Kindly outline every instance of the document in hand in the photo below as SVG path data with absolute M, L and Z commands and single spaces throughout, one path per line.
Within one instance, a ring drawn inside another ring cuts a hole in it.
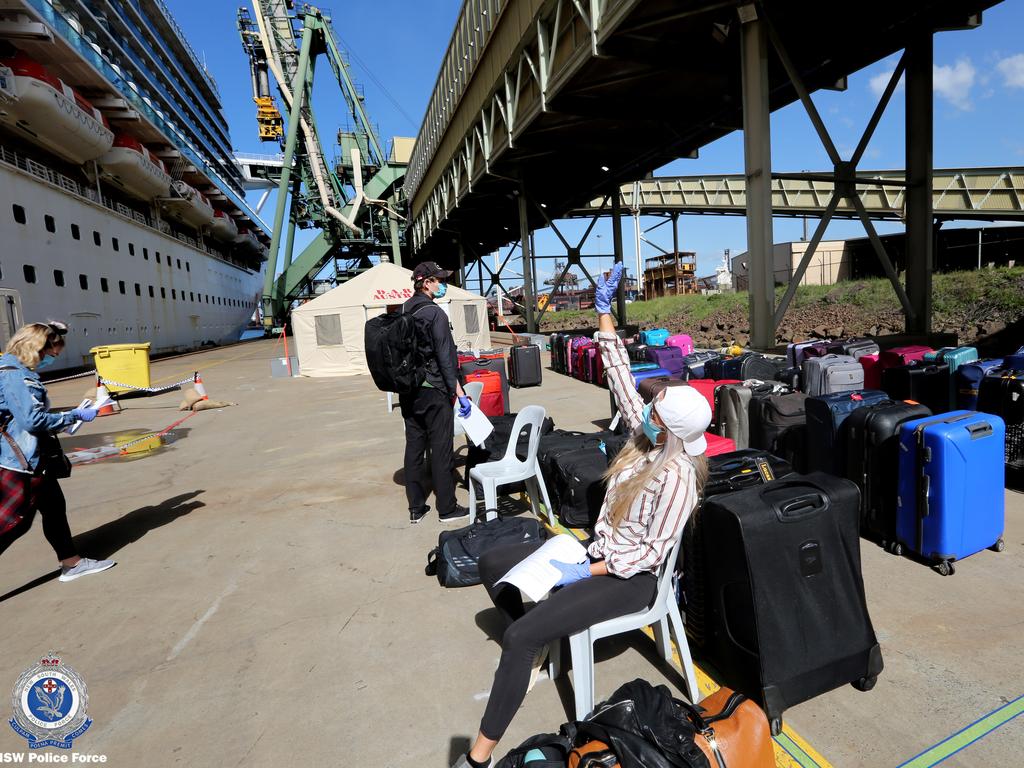
M 493 430 L 493 426 L 485 414 L 478 408 L 476 404 L 471 402 L 471 411 L 469 416 L 465 418 L 459 417 L 457 413 L 458 406 L 456 405 L 456 418 L 469 438 L 476 446 L 480 447 Z
M 521 592 L 534 602 L 538 602 L 553 588 L 561 576 L 561 571 L 550 564 L 551 560 L 567 563 L 583 563 L 588 559 L 586 550 L 578 540 L 567 534 L 561 534 L 547 540 L 541 547 L 514 566 L 497 583 L 509 583 L 519 588 Z

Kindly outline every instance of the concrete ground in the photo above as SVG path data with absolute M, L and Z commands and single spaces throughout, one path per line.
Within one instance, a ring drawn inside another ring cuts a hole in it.
M 88 684 L 91 729 L 76 741 L 76 750 L 106 755 L 111 766 L 217 766 L 343 765 L 444 768 L 476 730 L 499 654 L 489 602 L 482 588 L 444 590 L 422 568 L 442 526 L 433 517 L 410 527 L 401 479 L 402 423 L 367 377 L 328 379 L 271 379 L 269 359 L 279 353 L 274 342 L 257 342 L 156 363 L 153 379 L 172 382 L 200 369 L 211 397 L 238 402 L 236 407 L 199 413 L 178 426 L 168 447 L 132 461 L 115 458 L 80 467 L 63 483 L 81 552 L 119 560 L 113 571 L 61 584 L 39 524 L 0 557 L 0 694 L 47 651 L 56 650 Z M 789 710 L 786 721 L 834 766 L 895 766 L 1024 692 L 1024 608 L 1024 495 L 1009 493 L 1005 552 L 974 555 L 949 579 L 865 543 L 862 549 L 867 595 L 887 666 L 874 691 L 860 694 L 848 686 Z M 607 391 L 545 371 L 544 387 L 512 391 L 512 405 L 543 404 L 562 428 L 590 429 L 608 414 Z M 65 441 L 66 449 L 92 447 L 169 425 L 180 417 L 177 393 L 127 402 L 123 414 L 101 419 Z M 651 641 L 640 635 L 599 645 L 596 679 L 600 696 L 633 677 L 676 683 L 679 675 L 653 660 Z M 527 699 L 504 742 L 504 748 L 564 722 L 571 688 L 542 679 Z M 1017 766 L 1024 737 L 1024 718 L 1017 718 L 951 758 L 946 766 Z M 54 404 L 76 405 L 87 385 L 79 381 L 51 387 Z M 0 726 L 0 752 L 25 750 L 25 741 Z

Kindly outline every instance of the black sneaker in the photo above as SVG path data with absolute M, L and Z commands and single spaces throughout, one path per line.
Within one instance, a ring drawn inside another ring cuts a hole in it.
M 416 524 L 422 521 L 431 509 L 429 505 L 426 505 L 419 509 L 410 509 L 409 511 L 411 524 Z
M 444 523 L 455 521 L 467 520 L 469 516 L 469 511 L 467 507 L 456 504 L 456 505 L 449 513 L 439 513 L 439 520 Z

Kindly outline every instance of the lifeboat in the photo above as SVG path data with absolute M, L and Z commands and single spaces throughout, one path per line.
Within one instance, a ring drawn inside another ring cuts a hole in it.
M 238 227 L 238 235 L 234 241 L 237 249 L 244 255 L 257 258 L 262 261 L 266 261 L 268 257 L 268 247 L 262 243 L 253 232 L 243 227 Z
M 165 164 L 130 134 L 119 133 L 114 138 L 113 147 L 97 161 L 103 170 L 105 179 L 114 183 L 132 196 L 148 201 L 169 195 L 172 179 L 166 171 Z
M 101 113 L 71 87 L 50 73 L 47 68 L 22 52 L 18 52 L 14 56 L 0 59 L 0 122 L 10 127 L 29 140 L 68 161 L 79 165 L 102 156 L 112 147 L 114 135 Z
M 210 234 L 217 239 L 226 242 L 234 242 L 239 233 L 238 228 L 233 219 L 224 212 L 220 210 L 215 210 L 213 222 L 210 225 Z
M 171 196 L 158 200 L 168 216 L 197 229 L 210 224 L 214 218 L 214 210 L 203 194 L 182 180 L 173 182 L 171 189 Z

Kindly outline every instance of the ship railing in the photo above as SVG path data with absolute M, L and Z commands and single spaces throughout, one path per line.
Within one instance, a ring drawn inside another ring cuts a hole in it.
M 211 247 L 202 241 L 180 232 L 173 230 L 169 224 L 163 220 L 155 221 L 148 216 L 120 202 L 100 193 L 96 188 L 84 186 L 76 181 L 36 160 L 24 156 L 0 144 L 0 161 L 26 172 L 71 194 L 107 208 L 146 227 L 173 237 L 197 250 L 202 251 L 213 257 L 248 271 L 253 271 L 251 267 Z

